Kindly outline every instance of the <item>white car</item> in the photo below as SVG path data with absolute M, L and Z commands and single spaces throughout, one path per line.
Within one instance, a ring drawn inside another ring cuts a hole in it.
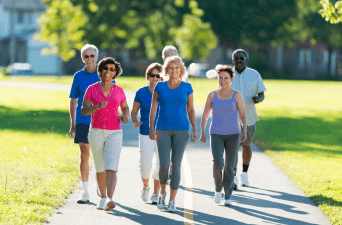
M 28 63 L 15 63 L 6 68 L 6 74 L 11 75 L 26 75 L 31 76 L 33 73 L 32 66 Z

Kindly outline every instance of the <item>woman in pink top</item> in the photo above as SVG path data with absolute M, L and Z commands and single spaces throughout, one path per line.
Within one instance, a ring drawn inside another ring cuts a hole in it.
M 101 195 L 101 199 L 96 209 L 103 209 L 108 212 L 116 206 L 112 199 L 117 181 L 116 173 L 118 169 L 119 160 L 122 146 L 122 132 L 120 120 L 125 124 L 128 122 L 129 108 L 126 101 L 126 97 L 121 87 L 119 87 L 112 83 L 112 80 L 118 77 L 122 73 L 122 69 L 120 63 L 116 62 L 114 58 L 108 57 L 103 59 L 99 62 L 97 70 L 101 81 L 89 86 L 85 94 L 81 111 L 82 116 L 91 114 L 91 126 L 88 137 L 92 153 L 94 158 L 95 166 L 97 173 L 97 178 Z M 123 116 L 119 116 L 118 109 L 120 105 Z

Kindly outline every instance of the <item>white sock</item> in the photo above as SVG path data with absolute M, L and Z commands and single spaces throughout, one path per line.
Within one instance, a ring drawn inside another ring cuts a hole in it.
M 89 193 L 88 188 L 88 181 L 84 182 L 82 182 L 84 192 Z

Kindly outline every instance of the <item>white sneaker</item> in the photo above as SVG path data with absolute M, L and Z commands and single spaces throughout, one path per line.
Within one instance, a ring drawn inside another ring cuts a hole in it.
M 249 186 L 248 176 L 247 172 L 243 172 L 240 174 L 241 184 L 243 186 Z
M 169 201 L 168 207 L 167 211 L 171 212 L 175 212 L 176 211 L 176 207 L 174 201 Z
M 214 199 L 215 203 L 219 204 L 221 202 L 222 198 L 222 193 L 220 192 L 215 192 Z
M 158 204 L 159 196 L 157 194 L 153 194 L 151 197 L 152 204 Z
M 109 211 L 113 209 L 114 207 L 115 209 L 115 204 L 113 200 L 111 198 L 107 198 L 105 202 L 105 204 L 104 211 Z
M 238 190 L 238 186 L 239 182 L 238 178 L 235 176 L 234 177 L 234 190 Z
M 87 192 L 83 191 L 83 193 L 79 199 L 77 201 L 78 204 L 82 204 L 90 202 L 89 201 L 89 194 Z
M 158 209 L 164 209 L 166 205 L 165 202 L 165 200 L 167 193 L 163 194 L 165 195 L 161 194 L 159 197 L 158 206 L 157 204 Z
M 149 193 L 150 187 L 143 187 L 142 192 L 141 190 L 142 194 L 141 196 L 143 201 L 146 202 L 148 201 L 149 197 Z
M 232 206 L 233 205 L 230 199 L 228 199 L 224 201 L 224 205 L 227 206 Z
M 101 199 L 97 206 L 96 207 L 97 209 L 102 210 L 104 209 L 106 201 L 106 198 L 101 198 Z

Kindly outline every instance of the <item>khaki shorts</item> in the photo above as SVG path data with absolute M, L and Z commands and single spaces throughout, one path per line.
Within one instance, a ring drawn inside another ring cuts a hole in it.
M 241 144 L 247 146 L 251 146 L 251 145 L 253 141 L 254 136 L 256 131 L 256 122 L 255 124 L 251 126 L 247 126 L 247 139 L 246 141 Z M 242 133 L 242 129 L 241 127 L 241 131 Z
M 122 143 L 123 137 L 122 130 L 107 130 L 94 128 L 90 128 L 88 137 L 90 145 L 94 160 L 95 166 L 97 172 L 103 172 L 107 170 L 117 171 L 122 147 Z

